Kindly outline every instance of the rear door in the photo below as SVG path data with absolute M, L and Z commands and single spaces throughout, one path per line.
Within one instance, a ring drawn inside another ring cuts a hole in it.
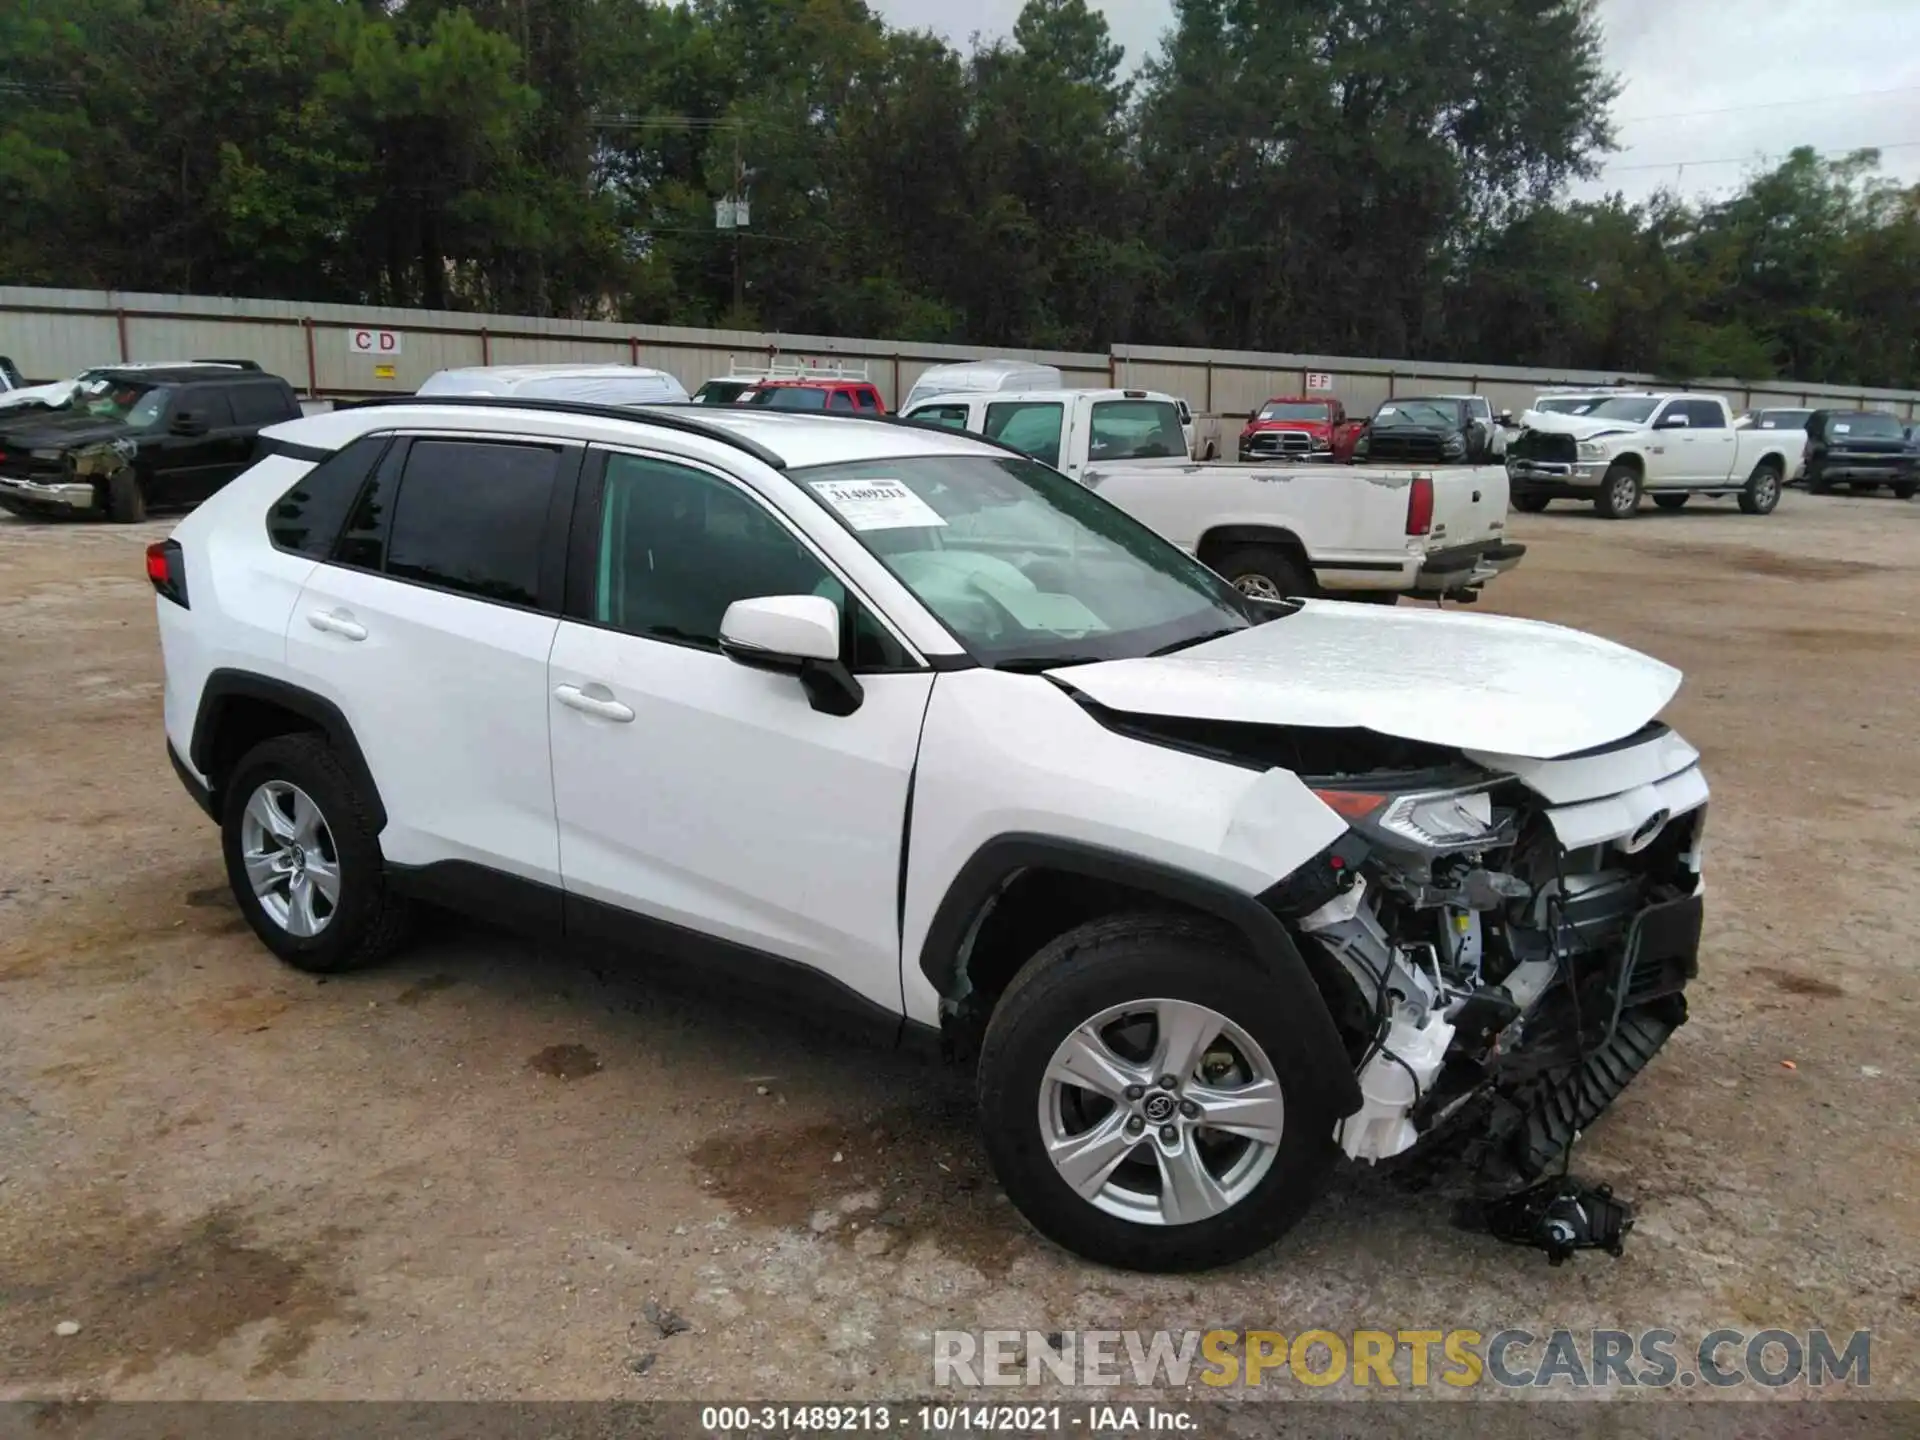
M 1709 484 L 1729 479 L 1734 470 L 1739 438 L 1729 424 L 1727 411 L 1719 402 L 1703 399 L 1683 401 L 1689 421 L 1685 450 L 1692 482 Z
M 170 394 L 148 489 L 148 503 L 163 506 L 198 503 L 236 472 L 226 468 L 226 454 L 234 428 L 233 412 L 223 387 L 213 385 L 183 386 Z M 183 426 L 192 426 L 197 433 L 180 433 Z
M 309 577 L 287 625 L 287 660 L 342 710 L 360 743 L 389 815 L 381 845 L 391 864 L 440 868 L 427 882 L 483 867 L 553 886 L 556 912 L 559 864 L 548 734 L 547 664 L 557 628 L 565 564 L 565 533 L 581 447 L 464 433 L 399 436 L 361 490 L 337 543 Z

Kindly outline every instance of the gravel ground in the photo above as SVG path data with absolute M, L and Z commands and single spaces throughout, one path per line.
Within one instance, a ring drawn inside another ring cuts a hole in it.
M 767 1014 L 449 921 L 381 971 L 321 982 L 280 967 L 254 942 L 226 894 L 215 834 L 181 791 L 162 754 L 159 659 L 140 550 L 166 523 L 122 529 L 0 520 L 0 1396 L 134 1398 L 868 1398 L 926 1393 L 935 1328 L 1382 1328 L 1873 1329 L 1873 1390 L 1920 1399 L 1920 1072 L 1915 1063 L 1920 904 L 1910 881 L 1920 843 L 1920 503 L 1791 494 L 1772 519 L 1743 518 L 1725 501 L 1612 525 L 1563 509 L 1514 519 L 1529 560 L 1495 586 L 1487 607 L 1587 627 L 1672 661 L 1688 673 L 1670 718 L 1703 752 L 1714 787 L 1708 930 L 1692 1020 L 1585 1141 L 1575 1167 L 1634 1198 L 1642 1216 L 1623 1260 L 1587 1255 L 1564 1267 L 1453 1228 L 1441 1198 L 1391 1171 L 1351 1171 L 1283 1246 L 1227 1272 L 1155 1279 L 1093 1269 L 1037 1240 L 1003 1201 L 978 1152 L 964 1082 L 938 1066 L 823 1039 Z

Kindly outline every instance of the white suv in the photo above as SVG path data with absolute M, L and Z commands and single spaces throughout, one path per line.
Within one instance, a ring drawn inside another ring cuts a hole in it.
M 411 397 L 293 421 L 266 431 L 267 455 L 152 548 L 172 762 L 221 832 L 233 892 L 266 947 L 297 968 L 328 972 L 372 962 L 400 940 L 411 900 L 690 967 L 707 982 L 865 1016 L 891 1041 L 930 1039 L 976 1066 L 985 1145 L 1010 1197 L 1041 1231 L 1089 1258 L 1144 1269 L 1204 1268 L 1267 1246 L 1303 1212 L 1335 1156 L 1384 1159 L 1436 1130 L 1485 1154 L 1494 1184 L 1540 1177 L 1683 1020 L 1700 928 L 1699 840 L 1706 793 L 1693 750 L 1654 719 L 1680 680 L 1673 669 L 1601 639 L 1526 621 L 1332 603 L 1252 601 L 1080 484 L 980 437 L 861 417 Z

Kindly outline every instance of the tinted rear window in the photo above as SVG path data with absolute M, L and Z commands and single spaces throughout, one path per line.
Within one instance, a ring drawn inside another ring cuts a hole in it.
M 414 442 L 407 456 L 387 546 L 385 570 L 389 575 L 484 598 L 529 607 L 538 604 L 542 541 L 560 450 L 553 446 L 422 439 Z
M 389 442 L 389 436 L 362 437 L 312 468 L 269 510 L 268 527 L 271 542 L 280 548 L 323 560 L 331 553 L 343 524 L 365 480 Z
M 769 408 L 796 410 L 825 410 L 828 392 L 823 388 L 807 386 L 777 386 L 751 390 L 741 397 L 741 403 Z
M 270 424 L 297 416 L 298 408 L 286 391 L 278 384 L 256 384 L 231 386 L 229 393 L 235 423 L 242 426 Z

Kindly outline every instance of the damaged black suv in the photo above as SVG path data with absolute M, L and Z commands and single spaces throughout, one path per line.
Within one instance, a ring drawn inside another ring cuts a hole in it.
M 192 506 L 212 494 L 252 463 L 259 429 L 301 416 L 299 401 L 287 381 L 251 366 L 204 364 L 167 368 L 109 368 L 86 372 L 63 403 L 0 412 L 0 508 L 27 515 L 103 516 L 119 523 L 137 522 L 152 508 Z

